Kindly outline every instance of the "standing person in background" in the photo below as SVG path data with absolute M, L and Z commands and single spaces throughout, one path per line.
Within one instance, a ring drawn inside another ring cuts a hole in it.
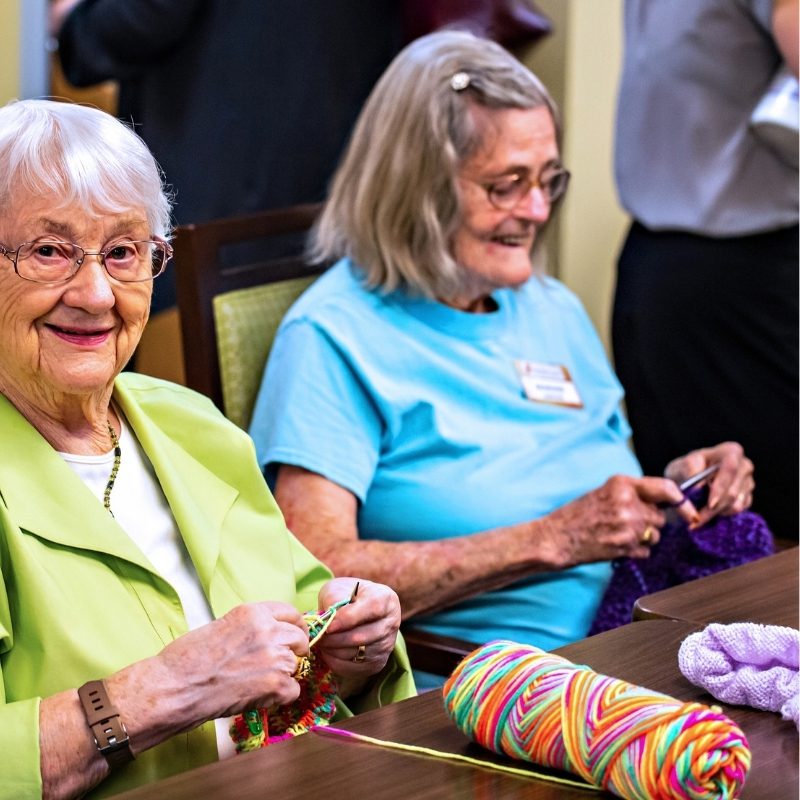
M 613 344 L 617 372 L 625 388 L 636 453 L 646 474 L 703 441 L 739 440 L 757 466 L 758 487 L 753 503 L 778 537 L 798 537 L 798 173 L 752 131 L 749 117 L 782 64 L 798 75 L 798 0 L 625 0 L 625 54 L 617 114 L 616 175 L 621 202 L 634 220 L 620 257 L 613 321 Z
M 119 117 L 133 121 L 176 192 L 175 221 L 182 224 L 322 199 L 346 137 L 371 87 L 403 42 L 398 0 L 306 0 L 302 4 L 282 0 L 55 0 L 51 8 L 51 33 L 58 38 L 60 59 L 66 76 L 77 87 L 112 79 L 120 81 Z M 153 313 L 176 305 L 174 277 L 168 272 L 155 287 Z

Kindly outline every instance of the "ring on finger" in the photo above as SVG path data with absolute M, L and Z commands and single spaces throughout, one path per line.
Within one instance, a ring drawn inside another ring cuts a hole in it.
M 292 677 L 298 680 L 306 678 L 311 673 L 311 665 L 310 658 L 306 656 L 296 656 L 297 661 L 297 665 Z
M 356 652 L 352 659 L 353 663 L 361 663 L 365 661 L 366 657 L 366 645 L 362 644 L 357 646 Z
M 641 544 L 649 546 L 653 541 L 655 535 L 657 531 L 653 526 L 648 525 L 643 532 L 639 540 Z

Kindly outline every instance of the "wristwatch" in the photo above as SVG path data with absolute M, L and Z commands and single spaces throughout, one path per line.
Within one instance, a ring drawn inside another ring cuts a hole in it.
M 127 731 L 117 709 L 111 704 L 103 680 L 94 680 L 86 683 L 77 690 L 86 718 L 100 753 L 105 758 L 112 770 L 121 767 L 134 759 Z

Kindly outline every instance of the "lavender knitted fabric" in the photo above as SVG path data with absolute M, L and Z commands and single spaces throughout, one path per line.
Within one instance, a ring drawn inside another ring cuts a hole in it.
M 620 559 L 614 562 L 614 573 L 601 602 L 590 630 L 590 635 L 614 628 L 631 621 L 633 605 L 639 597 L 761 558 L 774 552 L 774 541 L 763 517 L 752 512 L 746 511 L 732 516 L 718 517 L 698 530 L 690 531 L 687 524 L 675 514 L 662 528 L 660 542 L 652 548 L 648 559 Z M 704 506 L 707 489 L 703 488 L 686 494 L 698 508 Z
M 690 635 L 683 642 L 678 653 L 679 669 L 689 681 L 705 689 L 717 699 L 730 704 L 750 706 L 761 710 L 780 711 L 784 719 L 791 719 L 800 729 L 800 715 L 798 705 L 800 690 L 798 663 L 800 652 L 800 633 L 793 628 L 744 622 L 725 625 L 713 622 L 702 631 Z

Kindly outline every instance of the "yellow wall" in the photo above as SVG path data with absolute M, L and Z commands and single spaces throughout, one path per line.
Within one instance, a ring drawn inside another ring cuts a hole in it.
M 554 33 L 534 48 L 526 61 L 553 93 L 562 111 L 564 122 L 564 161 L 573 174 L 571 186 L 562 209 L 550 256 L 551 271 L 579 295 L 607 347 L 610 336 L 610 312 L 615 276 L 616 257 L 627 226 L 627 217 L 618 204 L 613 183 L 613 130 L 616 95 L 622 52 L 622 0 L 537 0 L 537 5 L 554 23 Z
M 3 33 L 0 39 L 0 89 L 0 105 L 13 98 L 17 97 L 19 90 L 19 47 L 20 11 L 22 0 L 3 0 L 0 4 L 0 29 Z

